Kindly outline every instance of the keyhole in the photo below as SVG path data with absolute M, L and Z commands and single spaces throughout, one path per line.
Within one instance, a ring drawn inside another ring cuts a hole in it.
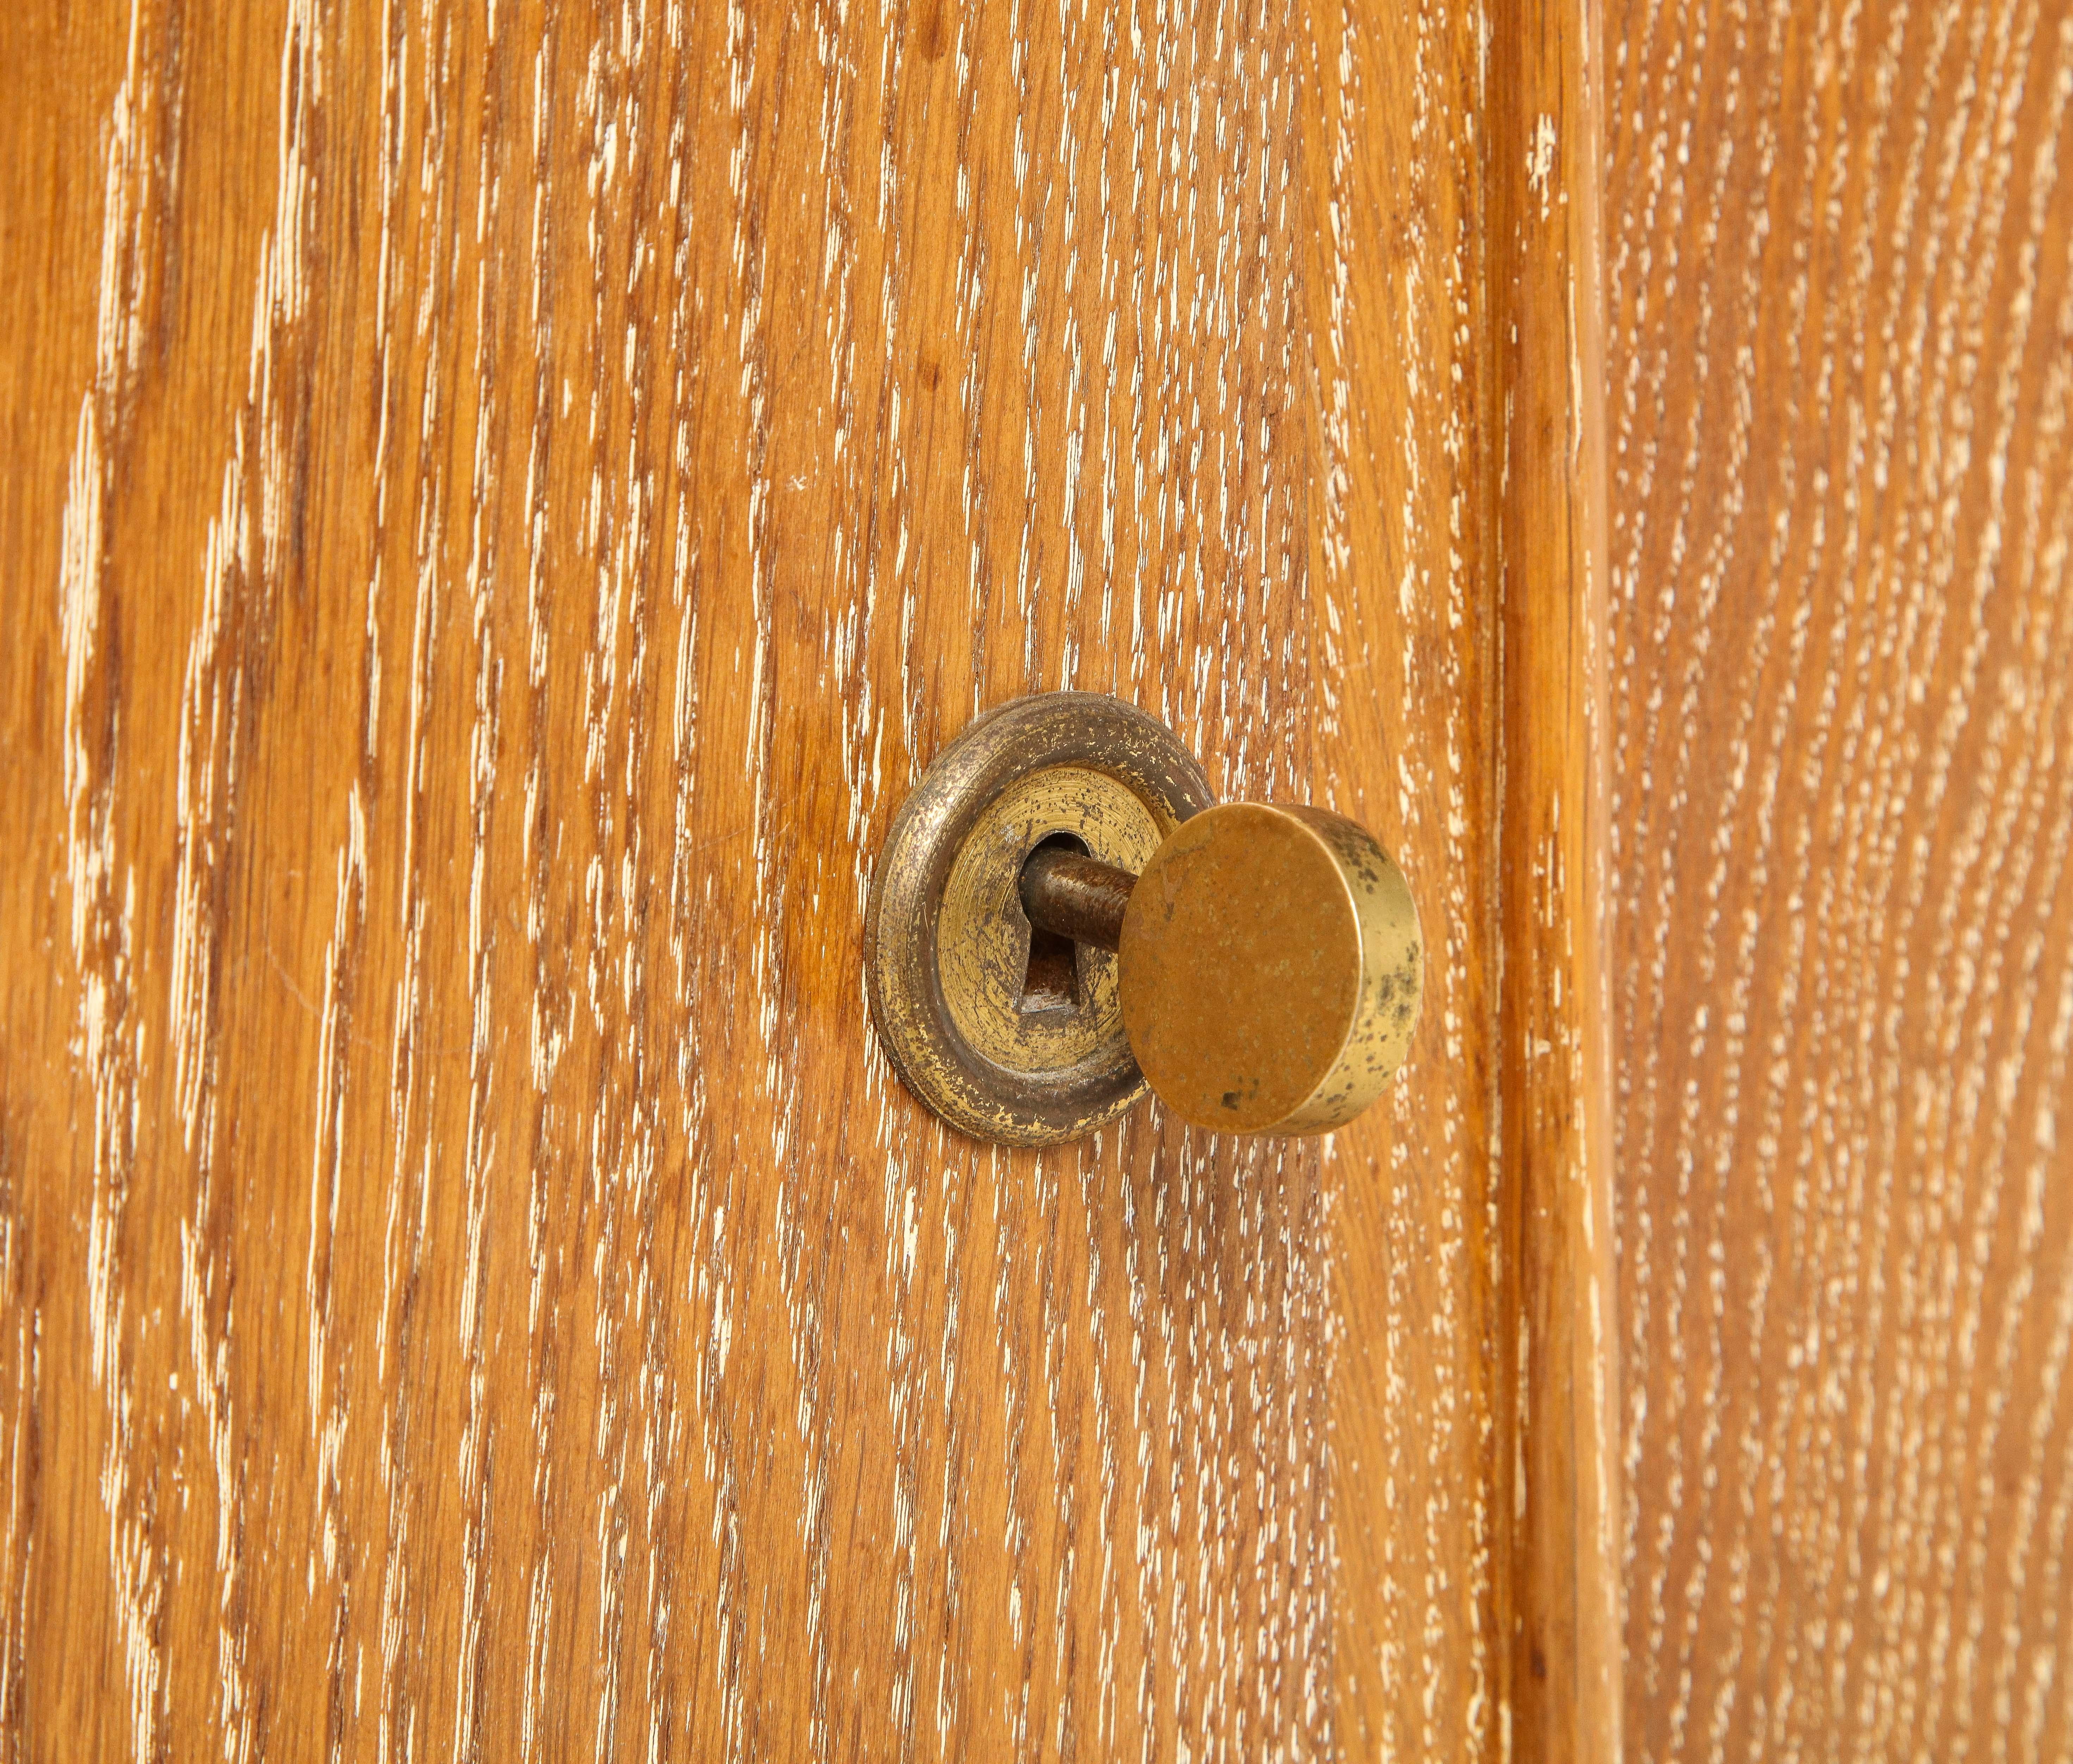
M 1081 1003 L 1076 949 L 1071 938 L 1032 926 L 1029 939 L 1028 960 L 1019 1008 L 1023 1014 L 1077 1009 Z M 1044 839 L 1032 850 L 1062 849 L 1090 856 L 1084 841 L 1071 834 L 1057 833 Z

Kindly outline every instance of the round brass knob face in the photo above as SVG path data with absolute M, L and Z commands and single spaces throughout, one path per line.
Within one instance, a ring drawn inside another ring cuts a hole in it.
M 1131 1049 L 1150 1086 L 1168 1107 L 1195 1125 L 1242 1133 L 1324 1131 L 1350 1120 L 1378 1095 L 1406 1057 L 1418 1012 L 1422 953 L 1416 910 L 1401 872 L 1379 845 L 1354 822 L 1312 807 L 1241 803 L 1214 808 L 1183 824 L 1164 842 L 1139 879 L 1123 918 L 1119 950 L 1121 1005 Z

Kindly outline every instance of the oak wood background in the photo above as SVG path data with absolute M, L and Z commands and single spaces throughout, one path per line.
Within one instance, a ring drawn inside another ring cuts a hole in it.
M 0 1744 L 10 1755 L 954 1757 L 1611 1756 L 1618 1722 L 1605 1135 L 1588 1125 L 1605 1029 L 1591 983 L 1600 797 L 1585 757 L 1602 493 L 1593 404 L 1596 111 L 1589 14 L 1519 6 L 838 6 L 131 2 L 0 17 L 7 641 L 0 649 L 8 879 L 0 940 L 0 1256 L 7 1504 L 0 1549 Z M 855 951 L 872 855 L 919 769 L 979 707 L 1061 686 L 1121 692 L 1180 728 L 1226 795 L 1310 795 L 1364 816 L 1407 863 L 1432 951 L 1424 1044 L 1387 1108 L 1324 1145 L 1247 1145 L 1186 1133 L 1148 1110 L 1088 1146 L 1036 1156 L 959 1141 L 906 1098 L 871 1045 Z
M 1609 8 L 1605 229 L 1609 324 L 1616 1094 L 1625 1387 L 1626 1728 L 1638 1758 L 2065 1759 L 2073 1754 L 2073 1123 L 2067 1115 L 2073 1011 L 2073 591 L 2066 573 L 2073 530 L 2073 190 L 2067 184 L 2073 13 L 2050 0 L 1748 6 L 1623 0 Z

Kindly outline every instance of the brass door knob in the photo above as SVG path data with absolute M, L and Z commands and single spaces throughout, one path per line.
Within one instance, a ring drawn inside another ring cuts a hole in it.
M 1181 824 L 1160 844 L 1140 876 L 1060 847 L 1039 847 L 1024 862 L 1018 895 L 1032 928 L 1117 954 L 1122 1015 L 1131 1048 L 1150 1087 L 1171 1108 L 1193 1123 L 1243 1132 L 1324 1131 L 1346 1123 L 1375 1099 L 1406 1057 L 1420 992 L 1419 925 L 1407 883 L 1390 856 L 1358 824 L 1316 808 L 1243 802 L 1211 808 Z
M 867 975 L 882 1041 L 912 1089 L 954 1126 L 1004 1143 L 1048 1144 L 1096 1130 L 1152 1088 L 1173 1112 L 1199 1127 L 1246 1133 L 1323 1131 L 1345 1123 L 1378 1097 L 1407 1055 L 1419 1011 L 1423 958 L 1416 909 L 1402 872 L 1356 823 L 1316 807 L 1245 802 L 1211 806 L 1201 769 L 1164 725 L 1115 699 L 1063 692 L 1016 701 L 974 723 L 933 766 L 895 824 L 875 879 L 867 932 Z

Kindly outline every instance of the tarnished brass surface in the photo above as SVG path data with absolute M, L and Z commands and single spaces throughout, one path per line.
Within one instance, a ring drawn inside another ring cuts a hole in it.
M 1239 1133 L 1324 1131 L 1349 1120 L 1376 1097 L 1405 1057 L 1416 1020 L 1423 957 L 1416 908 L 1398 866 L 1363 828 L 1329 812 L 1304 806 L 1238 803 L 1197 815 L 1165 842 L 1140 878 L 1124 917 L 1119 958 L 1124 1023 L 1140 1069 L 1165 1104 L 1192 1123 Z
M 1018 887 L 1024 860 L 1044 840 L 1066 834 L 1104 861 L 1135 872 L 1150 859 L 1168 826 L 1127 783 L 1085 765 L 1053 765 L 1014 781 L 977 815 L 956 855 L 943 891 L 937 940 L 938 971 L 950 1018 L 971 1048 L 999 1066 L 1021 1074 L 1057 1074 L 1123 1053 L 1114 956 L 1086 945 L 1072 949 L 1076 1008 L 1025 1008 L 1024 990 L 1032 935 Z
M 1067 835 L 1096 859 L 1136 871 L 1170 832 L 1211 801 L 1201 768 L 1163 723 L 1119 700 L 1092 694 L 1057 693 L 1016 700 L 978 719 L 937 759 L 896 818 L 876 870 L 866 928 L 867 982 L 881 1042 L 911 1090 L 952 1125 L 981 1138 L 1016 1145 L 1054 1143 L 1086 1135 L 1129 1107 L 1144 1086 L 1122 1024 L 1114 956 L 1083 945 L 1060 951 L 1066 989 L 1024 997 L 1032 934 L 1017 891 L 1023 862 L 1045 839 Z
M 876 877 L 867 927 L 868 985 L 883 1043 L 911 1089 L 954 1127 L 996 1142 L 1040 1145 L 1086 1135 L 1130 1107 L 1148 1080 L 1166 1104 L 1192 1123 L 1238 1132 L 1325 1131 L 1352 1118 L 1379 1094 L 1406 1055 L 1419 1010 L 1422 954 L 1416 913 L 1403 877 L 1387 854 L 1355 823 L 1312 807 L 1247 803 L 1211 809 L 1201 769 L 1163 725 L 1117 699 L 1057 693 L 1017 701 L 978 719 L 938 758 L 895 822 Z M 1123 897 L 1119 954 L 1106 952 Z

